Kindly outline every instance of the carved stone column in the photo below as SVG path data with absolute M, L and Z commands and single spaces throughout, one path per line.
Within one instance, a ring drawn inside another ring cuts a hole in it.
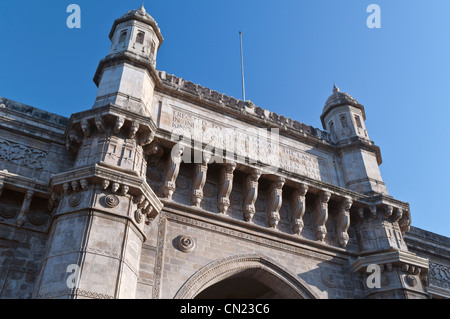
M 25 195 L 24 198 L 22 206 L 18 217 L 16 222 L 19 227 L 22 227 L 25 222 L 26 217 L 25 217 L 29 210 L 32 199 L 34 195 L 34 191 L 30 190 L 28 190 Z
M 347 246 L 349 240 L 348 231 L 350 224 L 350 209 L 353 203 L 352 199 L 346 198 L 339 204 L 338 213 L 336 219 L 336 229 L 339 245 L 344 248 Z
M 323 191 L 317 199 L 316 204 L 316 208 L 313 215 L 314 223 L 314 228 L 316 239 L 323 242 L 327 233 L 327 230 L 325 225 L 328 219 L 328 203 L 330 199 L 331 195 L 328 191 Z
M 165 198 L 171 200 L 174 192 L 176 188 L 176 180 L 178 176 L 180 167 L 182 160 L 182 155 L 184 151 L 184 146 L 176 145 L 172 151 L 170 159 L 169 159 L 164 182 L 162 191 Z
M 244 220 L 248 222 L 251 222 L 256 212 L 255 207 L 255 203 L 257 199 L 258 195 L 258 187 L 259 183 L 258 182 L 262 172 L 258 169 L 254 169 L 250 175 L 245 179 L 244 186 L 245 197 L 243 206 Z
M 219 182 L 218 197 L 218 202 L 217 206 L 220 214 L 226 214 L 230 205 L 230 201 L 229 197 L 231 193 L 233 185 L 234 172 L 236 168 L 236 163 L 227 163 L 222 169 L 220 178 Z
M 211 158 L 210 154 L 204 153 L 202 159 L 202 163 L 195 164 L 194 177 L 192 188 L 191 199 L 191 204 L 196 207 L 200 207 L 200 205 L 203 199 L 203 189 L 206 182 L 207 172 L 208 168 L 208 164 Z
M 270 187 L 268 194 L 268 203 L 267 214 L 269 227 L 276 228 L 280 220 L 279 210 L 280 210 L 282 203 L 282 189 L 285 182 L 285 178 L 281 177 L 277 177 L 277 181 L 273 183 Z
M 299 184 L 295 190 L 292 196 L 291 203 L 290 207 L 292 215 L 291 220 L 291 225 L 293 233 L 297 235 L 301 234 L 304 226 L 303 217 L 305 213 L 306 209 L 306 195 L 309 188 L 308 186 L 303 184 Z

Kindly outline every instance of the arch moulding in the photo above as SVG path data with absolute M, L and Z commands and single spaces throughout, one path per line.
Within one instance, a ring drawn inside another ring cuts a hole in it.
M 302 279 L 284 268 L 276 262 L 265 256 L 258 254 L 247 254 L 228 257 L 216 260 L 209 264 L 199 270 L 185 282 L 173 299 L 193 299 L 204 290 L 213 285 L 234 275 L 250 269 L 262 270 L 273 276 L 279 283 L 283 283 L 283 291 L 288 294 L 287 298 L 298 299 L 320 299 L 308 286 Z

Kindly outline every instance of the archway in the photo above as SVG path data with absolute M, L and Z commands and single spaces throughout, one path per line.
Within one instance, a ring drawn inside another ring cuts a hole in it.
M 196 298 L 219 299 L 256 299 L 260 298 L 269 299 L 317 299 L 316 294 L 309 289 L 302 279 L 286 270 L 276 262 L 264 256 L 256 254 L 234 256 L 217 260 L 202 268 L 189 279 L 178 292 L 174 299 L 192 299 Z

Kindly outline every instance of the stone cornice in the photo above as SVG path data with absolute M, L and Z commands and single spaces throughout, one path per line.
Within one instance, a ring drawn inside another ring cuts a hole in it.
M 411 252 L 399 250 L 390 250 L 360 257 L 354 262 L 352 266 L 352 270 L 356 272 L 364 271 L 368 266 L 372 264 L 381 265 L 390 264 L 400 266 L 406 265 L 413 266 L 418 269 L 420 269 L 420 275 L 426 274 L 428 273 L 429 265 L 428 259 L 420 257 Z

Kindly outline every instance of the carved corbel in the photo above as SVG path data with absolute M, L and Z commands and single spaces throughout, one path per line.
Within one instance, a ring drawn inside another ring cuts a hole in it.
M 349 239 L 348 230 L 350 226 L 350 209 L 353 203 L 352 199 L 346 197 L 340 204 L 338 209 L 338 213 L 336 217 L 336 228 L 339 245 L 344 248 L 347 246 Z
M 109 187 L 110 183 L 110 181 L 106 179 L 102 180 L 102 189 L 105 190 Z
M 410 214 L 406 213 L 403 213 L 403 214 L 399 221 L 398 220 L 398 224 L 401 230 L 403 236 L 406 232 L 409 232 L 411 223 Z
M 127 195 L 129 191 L 129 186 L 125 185 L 122 186 L 121 195 L 123 196 Z
M 370 213 L 372 218 L 375 219 L 377 218 L 377 209 L 376 205 L 372 205 L 368 208 L 370 208 Z
M 121 129 L 123 126 L 125 122 L 125 119 L 121 117 L 117 117 L 115 124 L 114 131 L 115 134 L 119 134 Z
M 291 225 L 293 233 L 297 235 L 301 234 L 304 226 L 303 217 L 305 213 L 306 209 L 306 195 L 309 188 L 308 186 L 303 184 L 299 184 L 295 190 L 292 196 L 290 208 L 292 213 L 291 221 Z
M 390 205 L 386 205 L 385 208 L 384 218 L 387 219 L 391 217 L 393 213 L 393 207 Z
M 48 208 L 49 212 L 53 212 L 54 209 L 58 207 L 61 198 L 60 195 L 57 193 L 52 193 L 50 198 L 48 202 Z
M 401 208 L 397 208 L 396 207 L 395 212 L 393 216 L 393 222 L 397 222 L 402 218 L 403 214 L 403 210 Z
M 80 183 L 82 190 L 86 191 L 87 190 L 89 189 L 89 183 L 87 179 L 82 179 L 80 182 Z
M 328 219 L 328 203 L 330 199 L 331 195 L 328 191 L 323 191 L 317 199 L 316 208 L 313 215 L 314 221 L 314 228 L 316 239 L 323 242 L 327 233 L 327 230 L 325 225 Z
M 134 139 L 139 129 L 139 125 L 140 126 L 138 122 L 134 121 L 131 124 L 131 126 L 129 134 L 129 139 Z
M 277 177 L 277 181 L 271 184 L 268 195 L 269 195 L 268 202 L 267 215 L 269 227 L 276 228 L 280 220 L 280 216 L 279 211 L 282 205 L 282 189 L 285 182 L 285 178 L 281 177 Z
M 250 175 L 246 178 L 244 183 L 245 193 L 245 197 L 243 206 L 244 220 L 248 222 L 251 222 L 256 212 L 255 207 L 255 203 L 257 199 L 258 195 L 258 182 L 261 175 L 261 170 L 255 168 Z
M 63 186 L 64 194 L 67 195 L 69 194 L 71 189 L 70 184 L 66 182 L 66 183 L 63 184 Z
M 170 159 L 168 162 L 168 166 L 166 170 L 165 180 L 162 191 L 165 198 L 171 200 L 174 192 L 176 188 L 176 180 L 178 176 L 181 163 L 182 159 L 182 155 L 184 151 L 184 146 L 176 145 L 172 151 Z
M 234 172 L 236 168 L 236 163 L 227 163 L 222 169 L 220 178 L 219 182 L 218 201 L 218 210 L 220 214 L 226 214 L 230 205 L 230 201 L 229 197 L 231 193 L 233 184 Z
M 101 116 L 97 116 L 95 119 L 95 124 L 97 128 L 97 129 L 100 133 L 104 133 L 105 131 L 105 127 L 103 122 L 103 118 Z
M 87 119 L 82 119 L 80 123 L 81 128 L 85 137 L 90 137 L 91 135 L 91 130 L 90 125 Z
M 139 145 L 142 146 L 150 145 L 153 141 L 155 137 L 155 133 L 151 131 L 146 134 L 144 134 L 141 138 L 139 142 Z
M 111 188 L 113 194 L 117 193 L 118 189 L 119 191 L 120 185 L 120 184 L 116 182 L 115 181 L 112 185 L 112 190 Z
M 28 213 L 32 199 L 34 195 L 34 191 L 32 190 L 28 190 L 25 195 L 24 198 L 22 206 L 18 217 L 16 222 L 19 227 L 22 227 L 25 221 L 25 215 Z
M 196 207 L 200 207 L 201 202 L 203 198 L 203 189 L 206 182 L 207 172 L 208 168 L 208 164 L 211 158 L 211 155 L 205 152 L 202 158 L 202 163 L 195 164 L 194 177 L 192 187 L 191 200 L 191 204 Z
M 80 183 L 77 181 L 72 181 L 71 183 L 72 189 L 76 192 L 78 192 L 80 189 Z

